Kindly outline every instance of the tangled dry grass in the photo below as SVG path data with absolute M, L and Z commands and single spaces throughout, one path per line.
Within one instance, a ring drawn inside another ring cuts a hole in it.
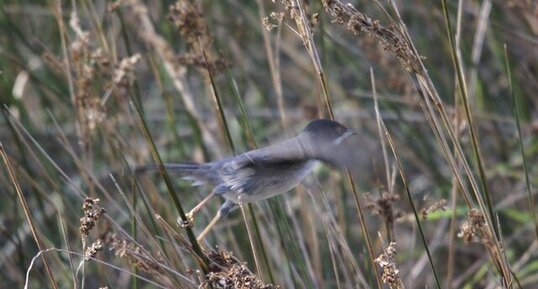
M 537 282 L 538 210 L 536 206 L 538 102 L 537 4 L 531 1 L 484 1 L 344 2 L 339 0 L 223 1 L 180 0 L 170 3 L 135 1 L 22 1 L 8 1 L 0 7 L 0 101 L 3 111 L 0 134 L 0 184 L 4 202 L 0 202 L 0 264 L 2 285 L 33 288 L 313 288 L 533 288 Z M 248 150 L 290 133 L 311 118 L 335 118 L 360 132 L 365 142 L 355 152 L 364 157 L 361 176 L 353 176 L 321 166 L 294 192 L 248 207 L 217 225 L 206 242 L 198 243 L 195 237 L 219 206 L 211 203 L 187 229 L 173 224 L 201 199 L 209 188 L 194 188 L 164 171 L 142 177 L 131 169 L 139 164 L 180 161 L 208 161 Z

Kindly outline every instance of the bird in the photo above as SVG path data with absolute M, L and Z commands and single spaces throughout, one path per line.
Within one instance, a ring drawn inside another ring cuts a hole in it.
M 321 162 L 337 168 L 348 168 L 353 165 L 354 140 L 358 136 L 355 132 L 336 121 L 327 119 L 317 119 L 308 123 L 304 129 L 296 136 L 278 143 L 219 160 L 203 163 L 164 163 L 164 168 L 169 171 L 175 171 L 183 175 L 183 178 L 192 181 L 192 186 L 199 186 L 205 184 L 213 187 L 212 191 L 188 213 L 186 222 L 179 222 L 186 226 L 191 225 L 195 214 L 210 200 L 215 196 L 220 196 L 225 199 L 215 216 L 197 238 L 199 242 L 203 240 L 218 220 L 238 208 L 240 203 L 258 202 L 289 191 L 299 184 L 313 169 L 316 163 Z M 157 169 L 155 163 L 138 167 L 135 171 L 140 172 Z

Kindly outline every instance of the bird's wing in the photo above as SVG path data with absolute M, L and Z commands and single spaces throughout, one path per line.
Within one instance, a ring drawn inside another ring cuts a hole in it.
M 268 146 L 255 150 L 247 152 L 241 155 L 245 160 L 256 164 L 288 162 L 293 161 L 302 161 L 306 160 L 311 159 L 308 155 L 300 138 L 296 137 Z
M 229 190 L 241 193 L 250 190 L 252 186 L 256 185 L 254 180 L 258 180 L 264 176 L 271 176 L 279 172 L 293 169 L 302 165 L 309 159 L 303 154 L 297 141 L 292 139 L 286 141 L 248 152 L 226 159 L 219 161 L 218 175 L 228 187 Z
M 242 166 L 271 164 L 276 165 L 281 164 L 285 165 L 289 163 L 313 160 L 317 160 L 338 168 L 344 168 L 352 166 L 357 160 L 356 150 L 359 145 L 358 139 L 354 137 L 350 137 L 343 141 L 338 143 L 328 143 L 314 142 L 300 136 L 256 150 L 250 151 L 236 157 L 242 164 Z
M 247 154 L 256 157 L 256 161 L 261 162 L 264 160 L 267 162 L 281 162 L 296 161 L 317 160 L 334 167 L 341 168 L 348 168 L 352 169 L 362 158 L 358 154 L 361 143 L 358 135 L 352 135 L 345 139 L 339 142 L 314 142 L 300 134 L 299 136 L 280 143 L 275 144 Z

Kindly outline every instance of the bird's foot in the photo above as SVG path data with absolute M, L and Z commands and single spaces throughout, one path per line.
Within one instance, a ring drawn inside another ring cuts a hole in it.
M 181 228 L 192 228 L 194 223 L 194 214 L 191 212 L 190 212 L 185 215 L 186 217 L 186 219 L 182 219 L 181 217 L 178 217 L 177 222 Z
M 190 211 L 185 215 L 187 219 L 184 219 L 178 218 L 177 221 L 179 225 L 183 228 L 192 228 L 194 223 L 194 216 L 198 211 L 202 209 L 202 208 L 215 194 L 215 192 L 212 192 L 199 203 Z

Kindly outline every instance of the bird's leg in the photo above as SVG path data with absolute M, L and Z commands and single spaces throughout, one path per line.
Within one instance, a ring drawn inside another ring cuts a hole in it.
M 186 214 L 186 220 L 179 220 L 178 218 L 178 223 L 183 227 L 192 227 L 192 226 L 194 222 L 194 217 L 197 212 L 216 194 L 213 190 L 212 192 L 201 201 L 192 209 Z
M 190 219 L 194 219 L 194 215 L 215 195 L 215 192 L 213 191 L 201 201 L 192 209 L 187 213 L 187 217 Z
M 229 215 L 232 211 L 238 208 L 238 206 L 235 202 L 228 200 L 226 200 L 222 206 L 220 208 L 215 216 L 210 222 L 204 229 L 200 235 L 197 238 L 198 241 L 201 242 L 218 221 L 221 217 L 225 217 Z
M 198 243 L 199 242 L 203 241 L 203 240 L 212 228 L 218 221 L 222 216 L 221 210 L 219 210 L 214 217 L 210 222 L 204 229 L 197 238 Z

